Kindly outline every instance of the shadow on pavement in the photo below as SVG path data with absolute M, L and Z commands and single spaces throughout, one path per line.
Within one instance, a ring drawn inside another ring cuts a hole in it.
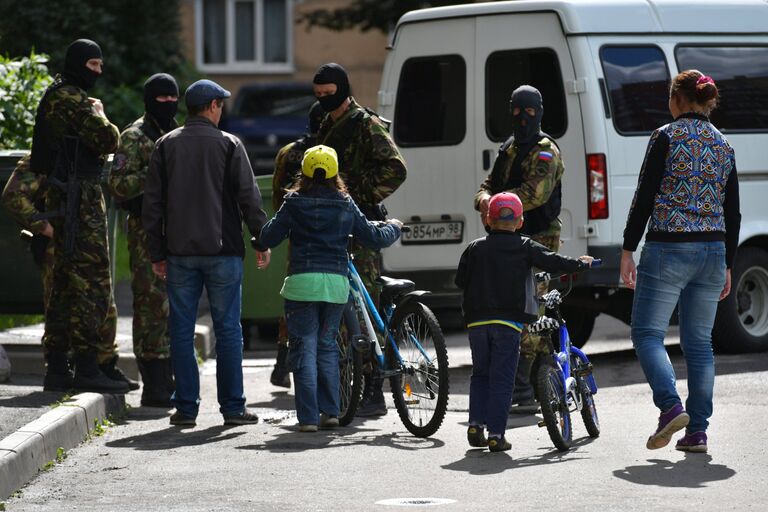
M 236 427 L 219 425 L 200 430 L 188 429 L 172 426 L 162 430 L 107 442 L 106 446 L 114 448 L 131 448 L 137 450 L 154 451 L 185 447 L 199 446 L 236 438 L 245 434 L 245 431 L 225 433 L 226 431 Z
M 293 409 L 295 405 L 294 398 L 287 390 L 285 391 L 271 391 L 271 400 L 251 403 L 247 404 L 247 407 L 274 409 Z
M 711 464 L 712 456 L 705 454 L 696 454 L 686 453 L 685 458 L 677 462 L 658 459 L 648 459 L 649 464 L 643 465 L 629 466 L 623 469 L 616 470 L 612 473 L 616 477 L 638 485 L 653 485 L 663 487 L 672 487 L 701 488 L 706 487 L 706 483 L 711 482 L 725 480 L 734 476 L 736 471 L 722 464 Z
M 56 402 L 63 397 L 66 393 L 58 392 L 35 391 L 28 394 L 0 399 L 0 407 L 17 408 L 38 408 L 50 405 Z
M 283 427 L 284 432 L 277 435 L 261 444 L 245 445 L 236 448 L 242 450 L 263 450 L 275 453 L 298 452 L 309 450 L 341 448 L 359 445 L 364 446 L 387 447 L 402 450 L 419 450 L 444 447 L 445 443 L 441 440 L 433 438 L 420 438 L 404 433 L 381 434 L 379 429 L 369 429 L 353 427 L 341 427 L 334 430 L 320 431 L 313 433 L 300 433 L 297 426 Z

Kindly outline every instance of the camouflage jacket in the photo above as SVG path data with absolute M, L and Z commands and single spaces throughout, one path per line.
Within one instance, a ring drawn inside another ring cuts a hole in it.
M 2 193 L 2 204 L 16 221 L 24 227 L 35 233 L 41 232 L 48 223 L 44 220 L 32 220 L 32 216 L 41 212 L 41 208 L 44 204 L 44 196 L 47 189 L 46 183 L 47 177 L 41 174 L 35 174 L 30 169 L 30 156 L 28 155 L 19 160 Z
M 564 171 L 564 167 L 558 147 L 547 137 L 540 140 L 523 160 L 521 165 L 522 171 L 522 184 L 515 188 L 505 186 L 493 187 L 494 183 L 508 184 L 510 180 L 510 175 L 512 164 L 517 153 L 517 147 L 513 144 L 507 149 L 508 159 L 507 165 L 501 170 L 502 176 L 495 176 L 496 170 L 492 171 L 480 187 L 474 198 L 474 208 L 479 210 L 480 203 L 483 197 L 505 191 L 516 193 L 523 203 L 524 211 L 528 211 L 543 205 L 548 201 L 552 192 L 561 180 Z M 549 229 L 559 228 L 559 220 L 554 219 Z
M 118 201 L 126 201 L 142 195 L 148 171 L 150 157 L 155 146 L 155 140 L 151 139 L 143 129 L 145 123 L 152 123 L 154 130 L 160 135 L 165 134 L 149 115 L 145 114 L 126 128 L 120 135 L 120 144 L 114 156 L 113 163 L 108 182 L 109 190 Z
M 352 100 L 350 107 L 339 119 L 334 121 L 330 116 L 326 116 L 320 127 L 317 139 L 319 144 L 326 144 L 343 153 L 339 155 L 340 165 L 340 173 L 353 200 L 362 207 L 378 204 L 393 193 L 406 180 L 406 164 L 383 122 Z M 349 128 L 348 123 L 357 123 L 350 135 L 351 140 L 344 140 L 345 128 Z
M 275 212 L 279 209 L 288 190 L 297 180 L 301 173 L 301 164 L 305 150 L 312 146 L 316 145 L 316 138 L 312 136 L 308 135 L 286 145 L 280 149 L 276 156 L 275 165 L 272 182 L 272 205 Z

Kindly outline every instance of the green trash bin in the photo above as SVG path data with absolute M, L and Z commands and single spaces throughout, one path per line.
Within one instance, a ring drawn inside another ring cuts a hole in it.
M 244 227 L 244 234 L 247 247 L 242 290 L 242 323 L 244 327 L 244 332 L 248 332 L 248 327 L 257 326 L 261 337 L 276 337 L 278 321 L 283 311 L 283 300 L 279 293 L 286 274 L 287 266 L 287 241 L 272 250 L 270 266 L 264 270 L 257 269 L 254 251 L 250 249 L 250 232 Z M 265 210 L 269 219 L 275 214 L 272 205 L 272 175 L 256 177 L 262 197 Z

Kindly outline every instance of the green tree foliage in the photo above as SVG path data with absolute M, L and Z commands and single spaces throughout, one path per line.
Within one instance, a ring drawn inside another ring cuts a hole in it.
M 184 60 L 179 36 L 180 30 L 179 10 L 181 0 L 69 0 L 58 2 L 47 0 L 0 0 L 0 54 L 15 56 L 28 55 L 31 48 L 50 55 L 50 68 L 52 75 L 62 69 L 66 47 L 77 38 L 90 38 L 101 46 L 104 57 L 104 71 L 91 95 L 102 99 L 108 117 L 121 128 L 131 122 L 143 112 L 143 99 L 142 86 L 147 77 L 156 72 L 166 72 L 175 75 L 182 89 L 198 77 L 193 66 Z
M 32 53 L 27 57 L 16 59 L 0 56 L 0 149 L 9 149 L 20 148 L 27 149 L 31 147 L 36 108 L 46 89 L 53 79 L 49 74 L 46 64 L 48 56 Z
M 306 13 L 298 19 L 298 23 L 306 23 L 308 27 L 317 26 L 337 31 L 341 31 L 356 28 L 364 32 L 373 29 L 377 29 L 385 33 L 389 32 L 395 25 L 398 19 L 407 12 L 418 9 L 469 3 L 473 0 L 437 0 L 433 1 L 411 0 L 352 0 L 348 6 L 332 9 L 317 9 Z

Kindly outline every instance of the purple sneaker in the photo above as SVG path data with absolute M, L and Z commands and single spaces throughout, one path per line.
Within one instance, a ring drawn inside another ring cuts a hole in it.
M 703 453 L 707 453 L 707 437 L 706 433 L 702 431 L 692 433 L 688 434 L 688 433 L 677 442 L 675 448 L 681 451 Z
M 659 418 L 658 427 L 655 433 L 647 440 L 646 447 L 651 450 L 665 447 L 671 440 L 673 434 L 687 426 L 690 418 L 683 408 L 682 404 L 678 403 L 667 411 L 662 413 Z

